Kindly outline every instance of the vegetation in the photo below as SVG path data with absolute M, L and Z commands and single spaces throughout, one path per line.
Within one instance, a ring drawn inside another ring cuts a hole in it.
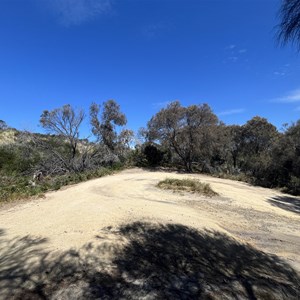
M 278 39 L 283 43 L 291 42 L 297 45 L 298 49 L 300 49 L 300 0 L 283 0 L 280 10 L 280 18 L 281 20 L 279 26 Z
M 296 195 L 300 193 L 300 121 L 287 127 L 281 132 L 264 118 L 256 116 L 243 125 L 226 125 L 220 121 L 207 104 L 182 107 L 179 100 L 171 103 L 153 116 L 148 123 L 146 129 L 140 130 L 145 142 L 139 149 L 139 153 L 136 154 L 139 165 L 143 165 L 148 162 L 149 167 L 154 163 L 148 158 L 150 144 L 152 148 L 151 152 L 156 157 L 155 163 L 161 166 L 180 168 L 188 172 L 201 172 L 220 177 L 235 178 L 266 187 L 279 187 L 285 191 Z M 160 153 L 161 157 L 156 153 Z
M 110 175 L 117 171 L 123 168 L 119 166 L 112 168 L 100 168 L 97 170 L 93 170 L 77 173 L 67 173 L 63 175 L 51 176 L 46 177 L 40 182 L 34 183 L 29 176 L 0 176 L 0 203 L 4 201 L 9 201 L 13 200 L 24 199 L 35 196 L 42 196 L 46 192 L 60 189 L 61 187 L 85 181 L 90 179 L 99 178 L 105 176 Z
M 157 140 L 166 147 L 172 148 L 177 157 L 185 167 L 188 172 L 192 172 L 192 164 L 196 157 L 200 160 L 204 162 L 211 153 L 214 140 L 213 130 L 217 126 L 218 120 L 210 108 L 207 104 L 199 105 L 194 105 L 187 107 L 182 107 L 178 100 L 168 105 L 168 107 L 159 111 L 148 123 L 148 140 Z
M 1 120 L 0 121 L 0 130 L 4 130 L 8 128 L 8 127 L 5 121 Z
M 173 102 L 155 114 L 149 121 L 146 128 L 140 129 L 140 142 L 133 147 L 132 143 L 134 135 L 132 131 L 124 128 L 127 121 L 118 104 L 112 99 L 100 105 L 92 103 L 89 114 L 92 136 L 87 140 L 80 136 L 81 126 L 87 115 L 81 110 L 76 110 L 69 105 L 42 113 L 40 123 L 48 134 L 28 133 L 9 128 L 4 121 L 0 121 L 0 201 L 22 198 L 40 194 L 48 190 L 57 189 L 64 185 L 102 176 L 115 169 L 133 165 L 144 167 L 159 167 L 179 169 L 189 172 L 202 172 L 215 176 L 235 179 L 270 188 L 280 188 L 284 191 L 296 195 L 300 195 L 300 121 L 285 127 L 281 132 L 264 118 L 258 116 L 254 117 L 243 125 L 226 125 L 218 119 L 208 104 L 182 106 L 179 101 Z M 197 185 L 185 182 L 190 190 L 197 191 Z M 178 182 L 168 183 L 174 186 L 181 187 Z
M 186 191 L 196 193 L 210 197 L 218 195 L 210 186 L 209 184 L 203 183 L 197 180 L 193 179 L 187 179 L 189 178 L 183 179 L 168 178 L 164 180 L 159 182 L 157 186 L 160 188 L 165 189 L 170 189 L 174 191 Z
M 10 129 L 3 120 L 0 124 L 0 202 L 40 195 L 46 191 L 58 189 L 62 186 L 79 182 L 89 179 L 103 176 L 130 165 L 130 140 L 133 133 L 129 130 L 123 130 L 118 136 L 115 125 L 126 125 L 126 117 L 120 112 L 120 108 L 114 100 L 110 100 L 103 104 L 103 111 L 102 118 L 97 119 L 97 115 L 100 105 L 92 104 L 90 121 L 96 142 L 80 138 L 80 127 L 85 117 L 85 113 L 81 110 L 76 111 L 70 104 L 50 111 L 46 110 L 41 114 L 40 123 L 48 134 L 41 134 L 25 132 Z

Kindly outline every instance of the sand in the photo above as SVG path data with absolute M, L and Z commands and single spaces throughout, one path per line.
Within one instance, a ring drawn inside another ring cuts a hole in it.
M 280 208 L 271 202 L 284 204 L 284 198 L 300 201 L 299 198 L 283 194 L 275 190 L 252 186 L 245 183 L 211 177 L 206 175 L 182 174 L 159 172 L 151 172 L 138 169 L 130 169 L 117 174 L 66 187 L 59 191 L 47 193 L 45 198 L 28 201 L 22 204 L 2 207 L 0 211 L 0 229 L 4 230 L 6 239 L 28 235 L 47 238 L 47 247 L 60 250 L 72 248 L 79 248 L 88 242 L 92 241 L 102 228 L 110 226 L 114 227 L 131 222 L 138 221 L 161 223 L 178 223 L 200 229 L 206 228 L 221 231 L 238 239 L 256 246 L 262 250 L 274 253 L 287 259 L 296 267 L 300 268 L 300 211 L 294 211 L 286 204 L 287 209 Z M 168 177 L 173 178 L 183 178 L 192 177 L 210 185 L 221 196 L 208 198 L 195 194 L 174 192 L 160 189 L 155 186 L 158 182 Z
M 180 224 L 201 230 L 206 229 L 223 233 L 243 243 L 249 244 L 259 250 L 279 256 L 295 269 L 300 271 L 300 223 L 299 198 L 283 194 L 275 190 L 252 186 L 245 183 L 211 177 L 204 175 L 186 174 L 158 171 L 153 172 L 135 168 L 123 171 L 117 174 L 66 187 L 58 191 L 47 193 L 44 198 L 5 205 L 0 208 L 0 229 L 2 234 L 0 256 L 13 241 L 26 236 L 45 241 L 38 247 L 53 254 L 72 249 L 80 249 L 88 244 L 111 241 L 118 243 L 113 234 L 105 232 L 105 228 L 118 228 L 118 226 L 138 221 L 159 224 Z M 174 192 L 157 188 L 157 183 L 167 177 L 172 178 L 183 178 L 192 177 L 210 185 L 220 196 L 209 198 L 195 194 Z

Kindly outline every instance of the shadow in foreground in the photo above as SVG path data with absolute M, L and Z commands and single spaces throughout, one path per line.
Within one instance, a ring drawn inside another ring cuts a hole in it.
M 300 199 L 294 197 L 284 196 L 277 196 L 267 200 L 274 206 L 276 206 L 285 210 L 290 211 L 295 213 L 300 214 Z
M 103 243 L 98 246 L 90 243 L 78 251 L 69 251 L 53 256 L 42 249 L 42 245 L 48 241 L 27 237 L 10 241 L 2 240 L 0 249 L 0 298 L 19 299 L 201 299 L 299 299 L 299 276 L 289 265 L 273 255 L 266 254 L 251 247 L 240 243 L 219 232 L 205 231 L 198 231 L 186 226 L 170 224 L 166 225 L 158 225 L 136 222 L 121 227 L 112 233 L 120 236 L 126 242 L 120 246 Z M 114 255 L 112 261 L 108 262 L 104 259 L 107 251 Z

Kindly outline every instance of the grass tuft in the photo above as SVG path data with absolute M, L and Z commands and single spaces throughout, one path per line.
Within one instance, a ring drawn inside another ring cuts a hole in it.
M 175 191 L 184 191 L 196 193 L 210 197 L 217 196 L 218 194 L 211 188 L 209 184 L 203 183 L 197 180 L 193 179 L 184 179 L 166 178 L 165 180 L 161 181 L 157 184 L 158 187 L 164 189 L 169 189 Z

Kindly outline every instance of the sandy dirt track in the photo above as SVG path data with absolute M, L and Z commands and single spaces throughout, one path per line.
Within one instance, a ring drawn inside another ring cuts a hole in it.
M 223 233 L 243 243 L 247 243 L 264 252 L 275 254 L 284 260 L 296 270 L 300 271 L 300 198 L 286 195 L 274 190 L 251 186 L 245 183 L 211 177 L 204 175 L 169 173 L 160 171 L 151 172 L 140 169 L 130 169 L 114 175 L 67 187 L 59 191 L 47 193 L 45 198 L 34 200 L 11 206 L 5 205 L 0 210 L 0 229 L 2 233 L 0 255 L 0 274 L 1 272 L 1 258 L 12 241 L 27 236 L 44 239 L 44 243 L 38 247 L 53 254 L 71 249 L 79 249 L 90 243 L 102 243 L 108 241 L 118 242 L 113 233 L 107 233 L 106 228 L 116 228 L 121 225 L 139 221 L 157 224 L 180 224 L 201 230 L 206 229 Z M 193 177 L 209 184 L 220 196 L 212 198 L 206 198 L 195 194 L 179 193 L 158 189 L 155 184 L 168 177 L 177 178 Z

